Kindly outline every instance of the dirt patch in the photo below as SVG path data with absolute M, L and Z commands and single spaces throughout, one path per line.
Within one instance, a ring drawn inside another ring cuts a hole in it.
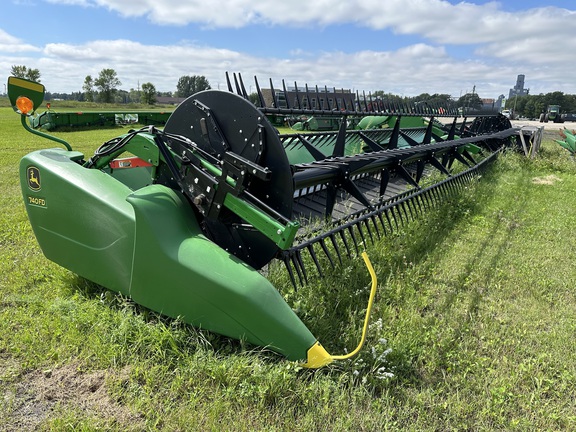
M 112 399 L 109 395 L 106 388 L 106 380 L 110 377 L 115 377 L 121 379 L 128 376 L 128 371 L 119 372 L 104 370 L 89 372 L 83 372 L 76 363 L 49 370 L 36 370 L 23 374 L 15 385 L 5 393 L 3 404 L 7 408 L 1 419 L 14 428 L 5 430 L 29 431 L 35 430 L 46 420 L 50 418 L 55 409 L 71 409 L 83 412 L 88 416 L 110 421 L 131 430 L 135 427 L 144 430 L 145 426 L 141 417 Z
M 532 179 L 533 184 L 552 185 L 556 183 L 556 182 L 560 182 L 563 180 L 558 177 L 557 176 L 552 174 L 545 177 L 536 177 Z

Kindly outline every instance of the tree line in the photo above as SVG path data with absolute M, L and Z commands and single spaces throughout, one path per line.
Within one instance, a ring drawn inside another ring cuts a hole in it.
M 513 110 L 516 116 L 521 116 L 534 119 L 538 119 L 541 113 L 545 113 L 549 105 L 560 105 L 562 113 L 576 113 L 576 95 L 566 94 L 560 91 L 556 91 L 545 94 L 533 95 L 516 96 L 507 100 L 506 104 L 506 108 Z
M 127 103 L 134 102 L 146 104 L 155 104 L 159 96 L 185 98 L 200 91 L 212 88 L 205 76 L 196 75 L 180 77 L 177 83 L 175 92 L 158 92 L 151 82 L 143 83 L 140 88 L 127 91 L 119 89 L 122 84 L 114 69 L 107 68 L 100 71 L 98 77 L 86 76 L 83 85 L 81 92 L 65 93 L 46 93 L 46 100 L 57 99 L 112 103 Z M 576 95 L 565 94 L 559 91 L 545 94 L 526 95 L 506 100 L 506 108 L 513 110 L 516 116 L 522 116 L 536 119 L 547 109 L 548 105 L 560 105 L 562 112 L 571 112 L 576 113 Z M 404 103 L 427 103 L 433 106 L 446 106 L 453 103 L 452 97 L 447 94 L 433 94 L 423 93 L 414 97 L 404 97 L 379 90 L 372 93 L 371 97 L 375 100 L 380 99 L 400 105 Z M 29 68 L 23 65 L 13 65 L 10 72 L 14 76 L 40 82 L 41 74 L 38 69 Z M 461 96 L 456 102 L 458 107 L 477 109 L 482 108 L 482 100 L 476 93 L 472 92 Z M 258 97 L 256 93 L 252 93 L 249 98 L 256 103 Z
M 186 98 L 197 92 L 211 88 L 208 80 L 203 76 L 183 76 L 179 78 L 175 92 L 158 92 L 152 82 L 145 82 L 137 89 L 132 89 L 128 92 L 119 88 L 122 84 L 115 70 L 110 68 L 105 68 L 100 71 L 96 78 L 89 75 L 85 77 L 81 92 L 65 93 L 52 93 L 47 91 L 46 100 L 57 99 L 110 103 L 127 103 L 134 102 L 152 105 L 156 103 L 159 96 Z M 11 69 L 11 75 L 41 83 L 41 72 L 37 69 L 29 68 L 23 65 L 13 65 Z

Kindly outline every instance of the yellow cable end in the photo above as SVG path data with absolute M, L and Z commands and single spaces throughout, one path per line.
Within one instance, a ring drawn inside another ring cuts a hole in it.
M 320 368 L 336 360 L 343 360 L 348 359 L 356 355 L 362 347 L 365 341 L 368 328 L 370 314 L 373 304 L 377 287 L 377 278 L 375 272 L 366 252 L 362 252 L 362 256 L 371 276 L 372 281 L 372 285 L 365 318 L 361 339 L 359 344 L 354 351 L 345 355 L 330 355 L 322 346 L 318 341 L 307 351 L 307 362 L 301 365 L 304 367 L 309 368 Z
M 332 362 L 333 358 L 323 347 L 318 341 L 307 351 L 307 362 L 301 365 L 306 368 L 319 368 L 324 366 Z

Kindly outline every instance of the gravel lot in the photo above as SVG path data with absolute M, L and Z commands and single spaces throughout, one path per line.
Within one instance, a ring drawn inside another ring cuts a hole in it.
M 576 129 L 576 122 L 552 123 L 554 122 L 542 123 L 538 121 L 518 120 L 512 120 L 511 122 L 514 127 L 528 126 L 543 127 L 546 131 L 551 130 L 555 130 L 564 129 L 564 128 L 573 130 Z

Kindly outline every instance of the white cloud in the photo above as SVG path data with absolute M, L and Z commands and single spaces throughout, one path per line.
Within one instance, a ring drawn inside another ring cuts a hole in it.
M 47 0 L 53 3 L 104 8 L 124 16 L 140 16 L 160 25 L 183 25 L 194 23 L 204 26 L 237 28 L 259 23 L 265 36 L 268 29 L 305 26 L 320 29 L 331 25 L 348 23 L 374 30 L 374 38 L 380 37 L 379 29 L 389 29 L 398 34 L 411 34 L 418 42 L 398 49 L 366 50 L 355 52 L 342 52 L 333 49 L 337 42 L 327 40 L 325 53 L 312 53 L 297 47 L 289 52 L 278 52 L 271 58 L 184 41 L 178 44 L 164 45 L 146 45 L 128 40 L 104 40 L 79 44 L 49 43 L 44 48 L 41 71 L 46 80 L 55 73 L 55 92 L 80 87 L 86 74 L 97 75 L 102 68 L 115 68 L 126 90 L 148 80 L 162 91 L 174 90 L 179 76 L 194 74 L 205 75 L 214 87 L 224 86 L 224 71 L 241 71 L 244 77 L 283 78 L 304 83 L 411 94 L 441 92 L 456 95 L 476 85 L 476 90 L 490 98 L 509 91 L 518 73 L 527 74 L 527 84 L 532 90 L 561 88 L 565 93 L 576 93 L 576 84 L 573 80 L 573 54 L 576 50 L 574 34 L 576 12 L 553 7 L 535 8 L 513 13 L 504 11 L 500 3 L 492 2 L 480 5 L 464 2 L 452 4 L 444 0 L 293 0 L 289 2 L 262 0 Z M 36 49 L 0 31 L 0 49 L 19 51 Z
M 52 91 L 69 91 L 80 88 L 86 75 L 96 76 L 103 68 L 113 68 L 117 73 L 125 89 L 136 88 L 138 83 L 151 82 L 161 91 L 174 91 L 179 77 L 186 75 L 205 75 L 213 87 L 225 88 L 225 71 L 242 73 L 248 90 L 253 85 L 252 78 L 255 74 L 261 81 L 261 86 L 268 86 L 268 78 L 272 77 L 279 88 L 283 77 L 291 84 L 295 81 L 302 85 L 306 83 L 331 87 L 342 87 L 368 91 L 379 90 L 400 94 L 447 93 L 458 96 L 461 90 L 470 90 L 473 82 L 481 75 L 486 89 L 490 88 L 490 83 L 506 77 L 516 77 L 513 69 L 494 69 L 480 62 L 461 62 L 450 58 L 443 48 L 422 44 L 411 45 L 395 51 L 361 51 L 354 53 L 326 52 L 314 57 L 303 55 L 291 58 L 264 58 L 231 50 L 214 48 L 187 43 L 167 46 L 151 46 L 125 40 L 93 41 L 84 45 L 47 44 L 40 68 L 46 85 Z M 58 77 L 52 88 L 48 77 Z M 483 85 L 476 81 L 479 88 Z
M 55 3 L 99 6 L 116 12 L 124 16 L 144 16 L 159 25 L 183 25 L 195 23 L 210 27 L 238 28 L 252 24 L 319 27 L 346 23 L 378 30 L 389 29 L 399 34 L 416 35 L 434 43 L 449 45 L 481 45 L 476 53 L 488 57 L 520 59 L 526 55 L 528 62 L 535 62 L 538 56 L 549 57 L 549 53 L 562 46 L 572 50 L 575 46 L 574 27 L 576 12 L 554 7 L 541 7 L 513 13 L 504 11 L 499 3 L 491 2 L 480 5 L 463 2 L 454 5 L 445 0 L 293 0 L 289 2 L 262 0 L 163 0 L 48 0 Z
M 8 53 L 29 52 L 40 51 L 40 48 L 36 47 L 32 45 L 23 43 L 21 40 L 11 35 L 0 29 L 0 53 Z
M 475 43 L 495 41 L 507 35 L 524 36 L 539 34 L 545 36 L 552 30 L 564 34 L 573 33 L 572 26 L 559 26 L 573 22 L 576 12 L 554 7 L 541 7 L 513 13 L 504 11 L 499 2 L 491 2 L 480 5 L 463 2 L 454 5 L 445 0 L 294 0 L 287 2 L 264 0 L 162 0 L 47 0 L 51 3 L 86 6 L 99 6 L 116 12 L 124 16 L 145 16 L 155 23 L 167 25 L 183 25 L 191 23 L 198 23 L 210 26 L 237 28 L 252 24 L 280 25 L 297 27 L 306 26 L 321 26 L 346 23 L 377 29 L 391 28 L 399 33 L 422 35 L 436 42 L 454 44 Z

